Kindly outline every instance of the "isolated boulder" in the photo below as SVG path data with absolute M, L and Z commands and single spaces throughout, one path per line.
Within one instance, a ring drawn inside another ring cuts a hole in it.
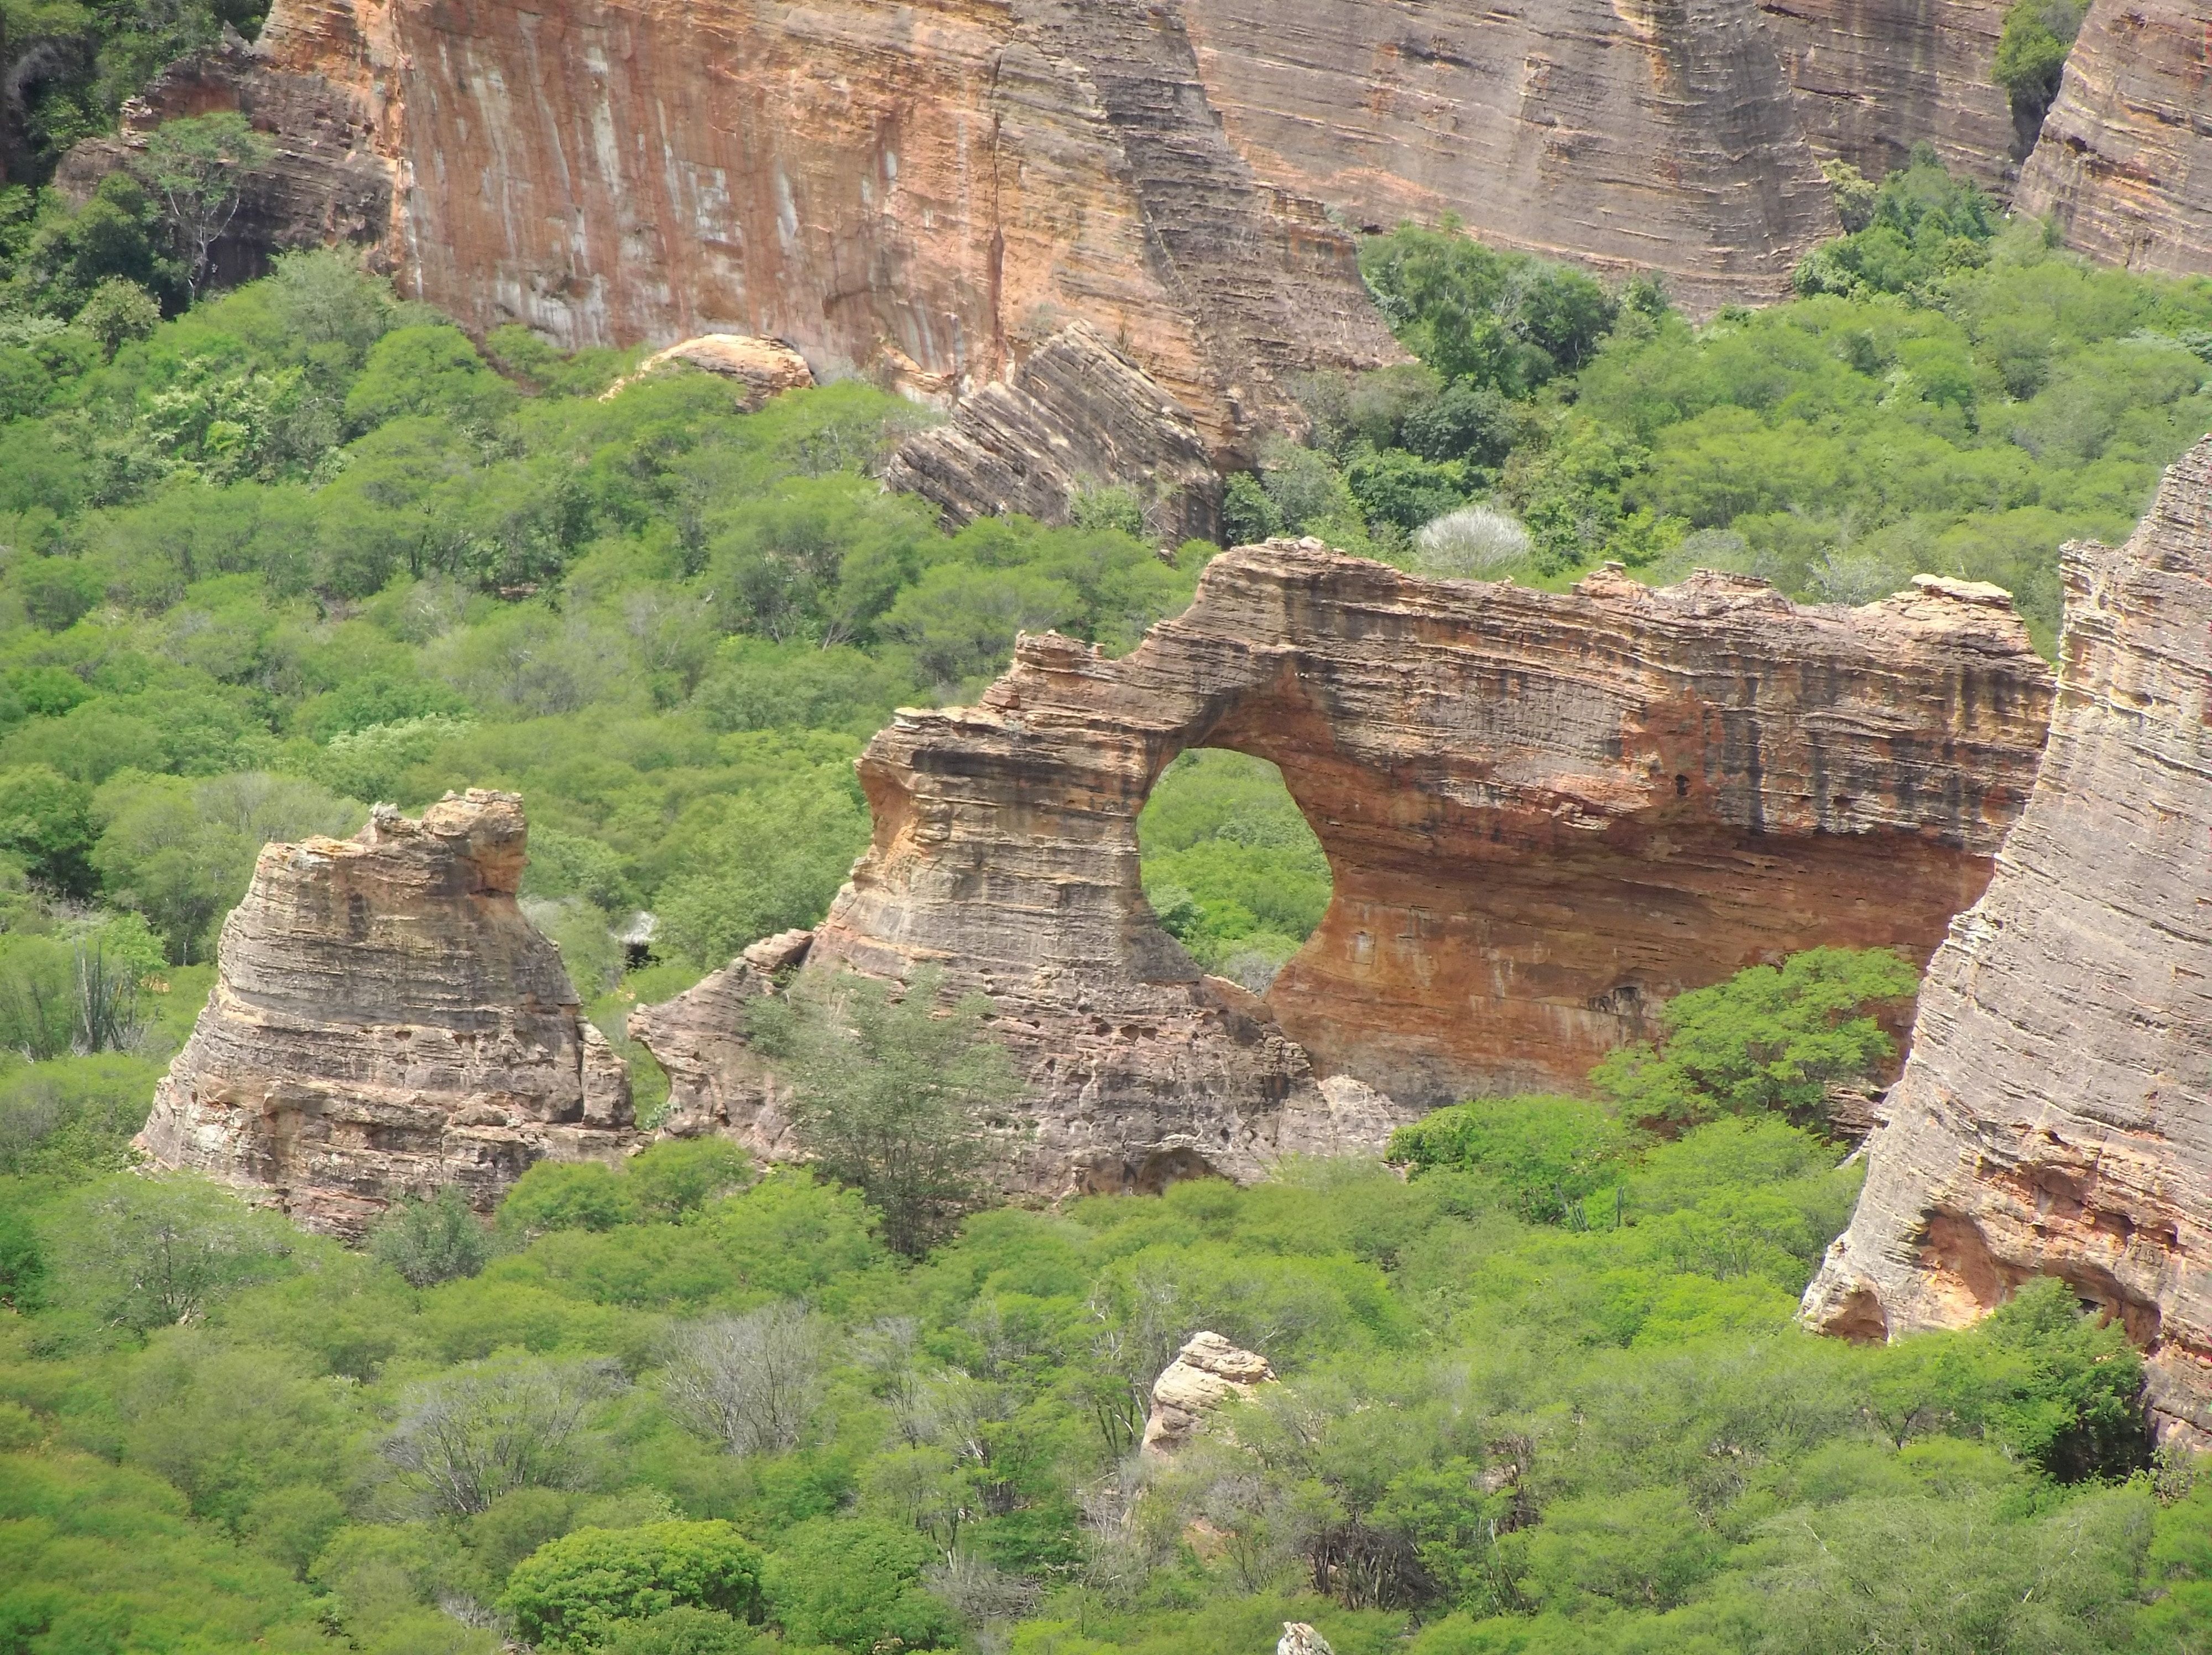
M 1275 1379 L 1273 1371 L 1264 1357 L 1237 1347 L 1218 1334 L 1205 1330 L 1195 1335 L 1156 1380 L 1152 1392 L 1153 1404 L 1140 1445 L 1144 1454 L 1160 1459 L 1174 1456 L 1188 1444 L 1207 1415 L 1231 1401 Z

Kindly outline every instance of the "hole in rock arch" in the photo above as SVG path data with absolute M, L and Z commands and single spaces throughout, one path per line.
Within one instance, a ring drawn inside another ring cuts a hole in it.
M 1273 764 L 1233 751 L 1195 748 L 1176 758 L 1157 782 L 1139 824 L 1145 892 L 1163 927 L 1180 941 L 1200 968 L 1264 997 L 1283 967 L 1321 924 L 1334 896 L 1331 870 L 1321 843 Z

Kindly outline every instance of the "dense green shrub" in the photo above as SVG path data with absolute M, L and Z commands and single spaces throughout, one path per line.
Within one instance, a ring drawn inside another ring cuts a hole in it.
M 647 1621 L 677 1609 L 710 1610 L 744 1620 L 758 1617 L 762 1555 L 726 1522 L 665 1522 L 624 1530 L 585 1528 L 548 1543 L 515 1566 L 502 1600 L 525 1637 L 544 1647 L 583 1651 L 605 1642 L 621 1622 Z

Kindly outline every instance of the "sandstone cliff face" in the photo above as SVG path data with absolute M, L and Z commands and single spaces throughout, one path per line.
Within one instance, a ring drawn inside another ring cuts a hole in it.
M 2132 269 L 2187 275 L 2212 274 L 2212 4 L 2204 0 L 2094 0 L 2068 64 L 2061 89 L 2021 180 L 2016 204 L 2029 214 L 2054 216 L 2068 244 L 2100 260 Z
M 1040 1129 L 1024 1183 L 1032 1189 L 1153 1188 L 1196 1170 L 1250 1177 L 1291 1149 L 1372 1150 L 1410 1110 L 1474 1093 L 1574 1086 L 1603 1051 L 1645 1032 L 1653 1002 L 1814 943 L 1903 946 L 1923 958 L 1986 882 L 1990 859 L 2031 788 L 2050 703 L 2050 678 L 2002 593 L 1937 581 L 1865 610 L 1799 609 L 1761 583 L 1711 575 L 1663 593 L 1603 572 L 1564 598 L 1502 586 L 1424 581 L 1306 543 L 1243 549 L 1212 565 L 1193 606 L 1119 661 L 1055 636 L 1024 639 L 1013 668 L 972 709 L 902 714 L 860 762 L 875 820 L 874 843 L 813 940 L 804 965 L 899 978 L 933 964 L 954 989 L 994 995 L 1000 1034 L 1026 1068 Z M 1135 819 L 1155 779 L 1178 751 L 1227 745 L 1275 762 L 1329 854 L 1336 893 L 1322 926 L 1260 1004 L 1210 984 L 1155 922 L 1141 895 Z M 761 1078 L 745 1070 L 728 997 L 763 989 L 746 977 L 633 1024 L 657 1053 L 674 1037 L 678 1129 L 726 1128 L 764 1147 Z
M 275 19 L 258 49 L 228 32 L 221 46 L 171 64 L 125 111 L 119 136 L 79 143 L 65 156 L 54 183 L 64 194 L 80 202 L 162 121 L 224 110 L 241 113 L 276 145 L 275 160 L 245 179 L 236 216 L 210 253 L 213 273 L 220 282 L 236 283 L 264 275 L 271 253 L 299 247 L 350 243 L 371 250 L 373 263 L 389 268 L 381 249 L 392 232 L 395 181 L 373 100 L 364 96 L 349 57 L 321 42 L 312 49 L 276 50 L 276 40 L 297 29 L 303 7 Z
M 1992 79 L 1995 55 L 2009 0 L 1759 0 L 1759 8 L 1791 86 L 1808 138 L 1820 155 L 1845 160 L 1875 178 L 1905 164 L 1915 143 L 1932 143 L 1948 167 L 2002 193 L 2012 182 L 2016 139 L 2007 94 Z
M 287 155 L 255 194 L 252 224 L 289 238 L 322 216 L 331 235 L 374 240 L 411 290 L 483 329 L 517 319 L 568 344 L 664 342 L 720 331 L 789 339 L 823 375 L 863 372 L 941 404 L 1001 380 L 1073 320 L 1089 321 L 1190 411 L 1218 457 L 1237 458 L 1255 423 L 1296 423 L 1286 375 L 1395 359 L 1361 288 L 1345 229 L 1454 210 L 1485 237 L 1616 270 L 1659 270 L 1692 308 L 1781 295 L 1794 261 L 1838 224 L 1815 157 L 1833 149 L 1875 165 L 1923 134 L 1984 175 L 2002 171 L 2008 128 L 1984 72 L 1996 0 L 1829 0 L 1487 5 L 1470 0 L 829 0 L 805 8 L 738 0 L 568 0 L 532 11 L 482 0 L 279 0 L 258 46 L 179 70 L 151 98 L 144 119 L 234 105 L 281 137 Z
M 1658 270 L 1688 307 L 1708 312 L 1726 300 L 1782 297 L 1792 266 L 1814 242 L 1840 228 L 1771 39 L 1753 0 L 1691 0 L 1677 6 L 1577 0 L 1498 5 L 1482 1 L 1349 0 L 1183 0 L 1206 87 L 1231 137 L 1261 175 L 1322 199 L 1373 229 L 1453 210 L 1485 240 L 1616 271 Z
M 961 401 L 948 424 L 921 434 L 904 445 L 884 473 L 886 485 L 933 500 L 954 527 L 982 516 L 1018 511 L 1049 524 L 1068 523 L 1085 490 L 1111 484 L 1130 486 L 1140 497 L 1147 532 L 1171 548 L 1190 539 L 1218 540 L 1223 485 L 1190 414 L 1087 325 L 1078 322 L 1030 358 L 1008 383 L 987 386 Z
M 1806 1296 L 1808 1318 L 1826 1330 L 1870 1338 L 1973 1321 L 2030 1275 L 2057 1275 L 2117 1319 L 2149 1354 L 2152 1400 L 2166 1420 L 2212 1431 L 2212 889 L 2203 876 L 2212 807 L 2212 439 L 2171 471 L 2151 514 L 2127 548 L 2070 547 L 2058 700 L 2041 776 L 1984 899 L 1956 922 L 1929 968 L 1908 1063 L 1869 1147 L 1869 1178 L 1854 1220 Z
M 557 949 L 527 923 L 514 897 L 525 861 L 525 823 L 517 795 L 471 790 L 410 819 L 383 806 L 356 839 L 270 845 L 262 852 L 249 892 L 222 928 L 216 988 L 188 1044 L 161 1082 L 140 1143 L 161 1166 L 191 1168 L 262 1192 L 306 1227 L 358 1238 L 392 1200 L 456 1183 L 484 1212 L 527 1166 L 542 1157 L 608 1158 L 633 1143 L 628 1072 L 600 1034 L 581 1018 Z

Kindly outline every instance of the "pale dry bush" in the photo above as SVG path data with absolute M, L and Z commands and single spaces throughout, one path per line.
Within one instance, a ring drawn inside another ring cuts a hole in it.
M 384 1458 L 415 1479 L 425 1502 L 433 1512 L 460 1517 L 482 1512 L 505 1494 L 523 1487 L 574 1487 L 589 1477 L 589 1457 L 582 1453 L 586 1416 L 593 1404 L 625 1386 L 618 1369 L 608 1362 L 563 1363 L 496 1359 L 468 1366 L 410 1390 L 395 1430 L 381 1447 Z
M 823 1340 L 818 1323 L 801 1305 L 789 1301 L 744 1315 L 714 1317 L 679 1329 L 673 1337 L 675 1353 L 664 1382 L 664 1392 L 680 1420 L 700 1434 L 720 1439 L 731 1452 L 740 1456 L 781 1451 L 796 1445 L 817 1403 Z
M 1528 556 L 1533 545 L 1528 531 L 1513 514 L 1486 505 L 1469 505 L 1433 520 L 1417 532 L 1413 539 L 1413 566 L 1416 572 L 1431 577 L 1452 579 L 1479 578 L 1503 569 Z

